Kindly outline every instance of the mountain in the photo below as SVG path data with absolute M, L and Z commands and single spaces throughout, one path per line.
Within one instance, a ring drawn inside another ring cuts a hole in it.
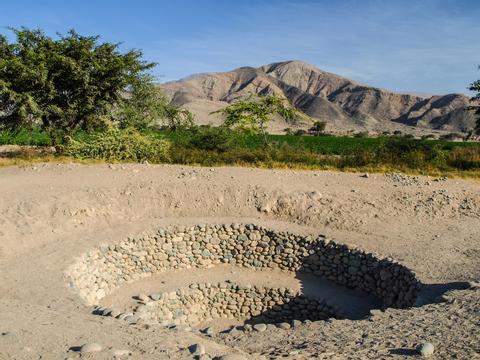
M 273 94 L 286 97 L 293 105 L 315 119 L 319 119 L 327 122 L 327 130 L 334 131 L 361 130 L 381 131 L 402 130 L 406 132 L 424 131 L 428 132 L 433 130 L 453 132 L 466 132 L 473 127 L 475 120 L 473 113 L 464 110 L 471 105 L 469 98 L 461 94 L 453 94 L 425 97 L 412 94 L 402 94 L 364 85 L 360 83 L 322 70 L 300 61 L 285 61 L 262 66 L 258 68 L 242 67 L 228 72 L 199 74 L 161 85 L 169 95 L 173 103 L 185 106 L 195 113 L 197 122 L 201 124 L 211 123 L 218 126 L 222 120 L 219 115 L 211 115 L 211 112 L 219 109 L 238 99 L 252 94 L 265 95 Z M 281 131 L 287 127 L 307 128 L 310 124 L 305 123 L 289 124 L 279 118 L 272 123 L 272 131 Z

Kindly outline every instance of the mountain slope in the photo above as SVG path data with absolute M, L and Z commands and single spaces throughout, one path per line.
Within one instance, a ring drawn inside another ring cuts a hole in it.
M 185 106 L 194 112 L 199 123 L 221 124 L 221 117 L 209 115 L 212 111 L 221 108 L 236 99 L 253 94 L 265 95 L 272 94 L 284 96 L 296 107 L 312 117 L 326 121 L 330 130 L 347 129 L 359 130 L 364 129 L 381 131 L 409 127 L 428 130 L 439 130 L 463 132 L 471 129 L 475 121 L 473 114 L 464 110 L 471 104 L 469 98 L 460 94 L 451 94 L 426 98 L 409 94 L 400 94 L 377 88 L 367 86 L 340 76 L 323 71 L 313 66 L 300 61 L 287 61 L 262 66 L 258 68 L 242 67 L 229 72 L 201 74 L 188 77 L 179 81 L 162 84 L 174 103 Z M 277 119 L 272 126 L 278 130 L 293 125 Z M 310 124 L 293 124 L 299 127 L 306 127 Z

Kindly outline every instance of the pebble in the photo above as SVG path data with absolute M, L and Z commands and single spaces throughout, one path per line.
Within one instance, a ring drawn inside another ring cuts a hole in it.
M 103 350 L 103 347 L 99 344 L 94 342 L 92 343 L 87 343 L 81 346 L 80 351 L 82 353 L 86 353 L 99 352 Z
M 290 324 L 286 322 L 282 322 L 282 323 L 277 324 L 277 327 L 284 330 L 288 330 L 292 327 L 291 326 Z
M 131 351 L 127 350 L 114 349 L 113 351 L 112 349 L 112 354 L 115 358 L 124 357 L 122 356 L 127 356 L 131 355 Z
M 153 293 L 155 294 L 151 294 L 150 297 L 152 300 L 157 301 L 161 298 L 161 294 L 157 293 Z
M 220 360 L 248 360 L 247 357 L 244 356 L 240 354 L 225 354 L 227 355 L 223 355 L 218 358 Z
M 267 329 L 267 325 L 263 323 L 261 323 L 253 325 L 253 329 L 259 332 L 263 332 L 264 331 Z
M 419 345 L 417 349 L 420 355 L 424 357 L 428 357 L 432 355 L 434 352 L 434 346 L 433 344 L 429 342 L 422 343 L 424 344 Z

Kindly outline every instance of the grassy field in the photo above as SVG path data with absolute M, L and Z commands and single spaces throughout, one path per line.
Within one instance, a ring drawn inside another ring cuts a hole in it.
M 55 156 L 56 159 L 99 160 L 114 162 L 119 161 L 133 162 L 146 161 L 153 163 L 167 163 L 212 166 L 232 165 L 277 168 L 321 169 L 335 169 L 347 171 L 400 171 L 408 173 L 439 175 L 452 175 L 468 177 L 480 177 L 480 142 L 456 142 L 441 140 L 422 140 L 393 137 L 359 138 L 352 137 L 273 135 L 268 136 L 269 146 L 265 147 L 261 135 L 245 135 L 211 128 L 175 132 L 151 130 L 145 131 L 116 130 L 106 133 L 92 133 L 78 132 L 73 135 L 69 144 L 64 144 L 62 153 Z M 51 143 L 48 135 L 37 129 L 30 131 L 25 130 L 16 134 L 0 133 L 0 144 L 47 146 Z M 31 161 L 37 157 L 29 155 Z
M 419 144 L 423 144 L 429 146 L 437 146 L 444 150 L 452 150 L 455 148 L 475 147 L 480 147 L 480 142 L 460 142 L 440 140 L 430 140 L 408 139 L 385 137 L 379 137 L 361 138 L 342 136 L 306 136 L 284 135 L 268 135 L 268 139 L 272 147 L 279 148 L 287 146 L 296 149 L 300 149 L 327 155 L 341 155 L 347 152 L 354 151 L 360 149 L 369 150 L 373 150 L 387 143 L 397 140 L 402 140 L 406 143 Z M 239 148 L 252 149 L 260 149 L 264 147 L 263 140 L 261 135 L 250 135 L 234 137 L 232 145 Z M 176 143 L 187 144 L 192 133 L 186 132 L 173 132 L 159 131 L 148 133 L 152 136 L 157 137 L 167 138 Z

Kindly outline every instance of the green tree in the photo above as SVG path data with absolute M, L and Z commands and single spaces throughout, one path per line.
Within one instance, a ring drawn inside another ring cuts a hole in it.
M 172 104 L 167 97 L 162 89 L 148 79 L 143 80 L 145 81 L 140 81 L 130 86 L 123 99 L 114 116 L 120 127 L 125 128 L 132 127 L 138 129 L 143 129 L 158 126 L 174 131 L 192 127 L 194 118 L 193 114 L 183 107 Z
M 297 110 L 289 105 L 287 100 L 281 97 L 273 95 L 256 97 L 251 96 L 244 100 L 237 101 L 218 111 L 225 116 L 224 125 L 230 128 L 235 128 L 250 132 L 262 134 L 265 146 L 268 146 L 267 129 L 268 124 L 276 113 L 286 120 L 293 120 L 297 115 Z
M 326 122 L 320 121 L 315 121 L 313 125 L 309 130 L 310 133 L 316 136 L 320 136 L 325 130 L 326 126 Z
M 119 44 L 109 43 L 99 43 L 99 36 L 82 36 L 72 30 L 65 35 L 60 35 L 55 40 L 39 30 L 12 29 L 16 37 L 16 42 L 9 43 L 6 37 L 0 35 L 0 128 L 16 130 L 38 124 L 50 133 L 53 143 L 78 128 L 95 128 L 103 125 L 114 107 L 120 107 L 125 100 L 125 91 L 130 87 L 153 82 L 147 72 L 156 64 L 144 62 L 142 51 L 132 50 L 122 54 L 119 50 Z
M 480 80 L 477 80 L 470 85 L 469 90 L 476 92 L 476 93 L 472 98 L 473 101 L 477 101 L 480 100 Z M 478 115 L 475 128 L 474 131 L 475 133 L 480 135 L 480 105 L 475 105 L 470 107 L 470 109 L 474 110 L 476 115 Z
M 162 121 L 162 125 L 168 129 L 174 131 L 191 128 L 194 124 L 194 115 L 190 111 L 183 107 L 175 105 L 170 103 L 165 107 L 164 112 L 164 116 Z
M 169 101 L 163 90 L 148 80 L 141 81 L 131 86 L 125 93 L 124 97 L 118 107 L 113 116 L 115 121 L 123 128 L 131 127 L 138 129 L 143 129 L 154 126 L 164 118 L 166 114 L 166 109 L 169 105 Z

